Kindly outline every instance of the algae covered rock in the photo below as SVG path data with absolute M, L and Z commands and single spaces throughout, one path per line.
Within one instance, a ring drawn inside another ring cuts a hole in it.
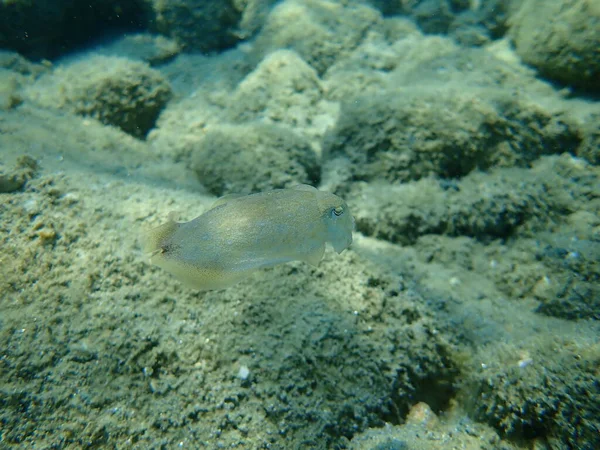
M 412 89 L 380 93 L 379 95 L 360 96 L 352 98 L 343 105 L 339 121 L 328 136 L 324 148 L 324 159 L 331 159 L 341 155 L 347 157 L 352 164 L 352 179 L 359 180 L 385 179 L 391 181 L 415 180 L 433 174 L 450 177 L 462 176 L 477 167 L 489 166 L 489 151 L 486 147 L 491 138 L 486 123 L 498 116 L 491 106 L 470 95 Z
M 316 71 L 311 67 L 295 52 L 288 50 L 278 50 L 269 55 L 249 74 L 240 82 L 232 97 L 228 111 L 233 121 L 242 122 L 261 120 L 269 123 L 284 124 L 309 138 L 317 145 L 327 129 L 333 122 L 338 110 L 337 105 L 324 99 L 324 90 Z
M 511 21 L 512 25 L 510 35 L 518 53 L 525 62 L 537 68 L 541 74 L 550 79 L 579 88 L 589 89 L 598 92 L 600 89 L 600 2 L 593 0 L 526 0 Z
M 237 42 L 252 35 L 262 24 L 270 6 L 274 0 L 172 0 L 150 0 L 155 18 L 151 26 L 161 33 L 165 34 L 173 38 L 186 49 L 205 51 L 217 50 L 231 47 Z
M 0 110 L 9 110 L 19 105 L 23 101 L 19 92 L 24 77 L 17 73 L 0 68 Z
M 501 441 L 499 436 L 489 425 L 445 418 L 441 421 L 429 405 L 423 402 L 418 402 L 411 407 L 404 423 L 392 425 L 388 423 L 385 427 L 377 428 L 371 428 L 361 433 L 354 435 L 348 447 L 351 450 L 417 450 L 464 449 L 481 450 L 485 449 L 484 443 L 497 450 L 513 450 L 514 448 Z
M 0 68 L 9 70 L 24 76 L 30 77 L 33 79 L 48 71 L 51 65 L 48 61 L 43 61 L 36 63 L 28 60 L 18 53 L 5 50 L 0 50 Z
M 278 4 L 269 15 L 263 28 L 253 44 L 252 55 L 258 60 L 275 50 L 285 48 L 293 50 L 297 53 L 320 74 L 336 61 L 346 55 L 361 42 L 367 29 L 382 20 L 379 12 L 374 9 L 356 2 L 338 2 L 327 0 L 287 0 Z
M 3 217 L 18 232 L 0 235 L 6 262 L 6 277 L 0 277 L 0 284 L 7 299 L 23 298 L 22 304 L 9 309 L 3 316 L 0 343 L 13 363 L 2 371 L 4 442 L 43 441 L 48 445 L 116 442 L 134 438 L 142 447 L 152 448 L 159 441 L 176 448 L 183 439 L 196 449 L 216 443 L 225 448 L 342 448 L 356 432 L 390 422 L 399 423 L 415 400 L 427 399 L 433 410 L 444 410 L 452 396 L 458 370 L 451 358 L 452 347 L 427 305 L 426 297 L 405 285 L 403 278 L 349 250 L 333 258 L 329 252 L 318 267 L 295 262 L 259 272 L 237 287 L 203 294 L 184 289 L 165 274 L 146 268 L 133 256 L 139 231 L 131 226 L 131 218 L 155 210 L 152 203 L 178 204 L 189 212 L 199 204 L 208 207 L 212 199 L 181 190 L 170 192 L 159 186 L 151 202 L 138 202 L 139 191 L 130 184 L 97 184 L 81 176 L 77 191 L 64 175 L 52 173 L 35 180 L 26 192 L 10 194 Z M 111 409 L 126 404 L 141 416 L 134 432 L 123 428 L 123 417 L 109 412 L 111 419 L 96 425 L 94 413 L 100 403 Z M 23 333 L 17 343 L 14 338 L 16 325 L 33 324 L 44 314 L 57 322 L 37 333 Z M 84 385 L 87 380 L 94 380 L 84 389 L 88 400 L 77 407 L 59 400 L 71 394 L 73 385 Z M 57 237 L 52 246 L 30 243 L 39 232 L 35 225 L 51 226 Z M 66 421 L 79 432 L 65 435 L 51 432 Z M 43 391 L 48 375 L 62 373 L 48 391 Z M 85 252 L 86 268 L 74 263 L 73 254 Z M 106 231 L 102 247 L 89 228 Z M 100 301 L 81 300 L 99 297 L 113 299 L 108 310 Z M 95 193 L 108 195 L 104 203 L 92 203 Z M 83 317 L 96 314 L 93 327 Z M 44 291 L 46 302 L 34 301 Z M 100 338 L 110 328 L 111 340 Z M 22 415 L 23 407 L 36 414 Z M 57 341 L 56 331 L 66 338 Z M 68 311 L 73 320 L 63 320 Z M 24 214 L 23 203 L 31 204 Z
M 588 123 L 584 124 L 582 128 L 583 132 L 583 140 L 577 154 L 592 164 L 596 165 L 600 165 L 600 111 L 591 117 Z
M 291 186 L 297 184 L 318 184 L 320 177 L 320 168 L 315 153 L 307 141 L 288 129 L 280 126 L 257 123 L 245 125 L 222 125 L 211 127 L 197 145 L 193 155 L 193 167 L 197 174 L 200 182 L 214 194 L 218 196 L 229 193 L 250 193 Z
M 570 320 L 591 319 L 600 320 L 600 243 L 591 239 L 575 239 L 572 233 L 563 232 L 542 237 L 541 242 L 542 246 L 535 253 L 536 259 L 545 265 L 544 278 L 538 279 L 533 288 L 533 293 L 540 303 L 536 311 L 546 315 Z M 600 219 L 590 214 L 580 214 L 574 214 L 573 220 L 585 220 L 590 223 L 590 228 L 600 226 Z
M 458 0 L 421 0 L 407 1 L 369 0 L 367 1 L 386 15 L 401 15 L 411 17 L 424 32 L 434 34 L 449 34 L 462 43 L 468 45 L 481 45 L 502 36 L 506 29 L 506 23 L 512 3 L 510 0 L 492 0 L 480 1 Z
M 239 360 L 249 365 L 250 375 L 245 383 L 262 396 L 257 419 L 273 426 L 280 434 L 276 443 L 281 442 L 283 447 L 304 447 L 318 449 L 341 447 L 347 438 L 364 429 L 402 420 L 415 398 L 429 398 L 434 411 L 445 408 L 452 394 L 457 370 L 451 358 L 451 348 L 436 321 L 423 305 L 427 302 L 420 294 L 404 287 L 398 277 L 350 251 L 333 258 L 326 257 L 316 269 L 304 264 L 277 267 L 258 283 L 248 283 L 242 288 L 208 300 L 219 300 L 239 311 L 232 319 L 226 314 L 218 314 L 203 328 L 221 330 L 215 353 L 225 368 Z M 251 397 L 239 398 L 240 407 L 228 412 L 233 419 L 245 422 L 242 408 L 253 403 Z M 253 302 L 244 302 L 243 298 L 252 298 Z M 280 301 L 288 297 L 294 301 Z
M 154 125 L 159 114 L 173 94 L 170 85 L 161 74 L 144 63 L 118 57 L 93 56 L 59 68 L 49 75 L 44 77 L 27 91 L 29 98 L 45 107 L 63 109 L 79 115 L 92 117 L 107 125 L 115 126 L 136 137 L 143 138 Z
M 20 105 L 23 101 L 22 91 L 23 87 L 34 82 L 34 80 L 49 70 L 50 64 L 47 60 L 40 63 L 34 63 L 29 61 L 18 53 L 4 50 L 0 50 L 0 111 L 12 109 Z
M 39 168 L 37 162 L 32 158 L 28 156 L 22 156 L 17 161 L 14 167 L 6 168 L 4 165 L 0 163 L 0 193 L 11 193 L 19 190 L 32 178 L 37 174 Z
M 361 94 L 379 94 L 383 90 L 408 84 L 412 81 L 397 78 L 414 72 L 429 62 L 438 60 L 445 55 L 458 54 L 457 45 L 452 40 L 439 36 L 424 36 L 412 21 L 398 17 L 385 19 L 379 28 L 370 31 L 363 40 L 348 56 L 341 58 L 327 70 L 323 77 L 327 99 L 343 101 Z M 421 71 L 414 77 L 420 85 L 426 76 Z M 437 64 L 438 68 L 442 64 L 448 69 L 449 64 L 445 61 Z M 466 52 L 461 48 L 461 56 Z
M 579 129 L 560 113 L 549 112 L 534 103 L 515 99 L 505 99 L 498 95 L 488 95 L 486 101 L 478 97 L 477 93 L 425 87 L 416 87 L 412 89 L 395 89 L 375 95 L 363 95 L 350 98 L 342 107 L 339 121 L 327 137 L 324 146 L 324 160 L 346 157 L 350 162 L 350 179 L 365 181 L 380 179 L 396 182 L 420 179 L 432 175 L 447 178 L 461 177 L 476 169 L 484 169 L 495 165 L 506 166 L 524 166 L 543 154 L 575 151 L 581 140 Z
M 532 339 L 517 346 L 513 344 L 502 344 L 480 351 L 477 360 L 486 362 L 469 372 L 465 384 L 467 388 L 465 394 L 474 405 L 473 414 L 479 420 L 489 423 L 502 434 L 514 439 L 526 439 L 541 438 L 549 442 L 552 448 L 567 448 L 590 449 L 600 447 L 600 435 L 597 428 L 597 419 L 600 413 L 600 386 L 597 379 L 597 373 L 600 366 L 600 350 L 597 343 L 585 343 L 583 339 L 576 341 L 557 337 L 553 339 Z
M 352 189 L 351 206 L 358 230 L 368 235 L 404 244 L 413 244 L 422 236 L 430 234 L 440 234 L 452 236 L 468 236 L 483 241 L 510 236 L 523 226 L 532 227 L 539 226 L 549 219 L 552 208 L 561 207 L 560 203 L 549 195 L 547 187 L 542 178 L 533 174 L 527 169 L 508 168 L 497 170 L 489 174 L 473 173 L 459 181 L 436 180 L 432 178 L 396 185 L 385 183 L 356 183 Z

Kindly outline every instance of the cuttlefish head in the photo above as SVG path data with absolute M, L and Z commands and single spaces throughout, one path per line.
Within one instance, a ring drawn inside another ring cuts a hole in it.
M 318 206 L 326 226 L 327 234 L 327 241 L 330 242 L 336 252 L 340 253 L 351 245 L 352 241 L 352 234 L 355 225 L 354 220 L 345 201 L 339 197 L 333 194 L 325 192 L 319 192 L 318 197 Z

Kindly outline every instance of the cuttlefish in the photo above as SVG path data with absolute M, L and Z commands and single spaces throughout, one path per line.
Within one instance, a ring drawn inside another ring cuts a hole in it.
M 224 289 L 247 277 L 256 270 L 291 261 L 300 260 L 316 266 L 323 257 L 328 242 L 338 254 L 351 245 L 354 220 L 345 201 L 332 193 L 324 192 L 307 185 L 300 185 L 289 189 L 278 189 L 244 196 L 232 195 L 219 198 L 208 211 L 188 222 L 179 223 L 171 219 L 148 233 L 146 247 L 152 263 L 168 271 L 184 283 L 201 290 Z

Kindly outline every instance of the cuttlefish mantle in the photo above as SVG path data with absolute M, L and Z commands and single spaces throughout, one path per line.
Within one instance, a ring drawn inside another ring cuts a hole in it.
M 245 278 L 258 269 L 296 260 L 316 265 L 322 260 L 327 242 L 339 253 L 351 246 L 354 220 L 345 201 L 335 195 L 307 185 L 302 185 L 287 189 L 280 189 L 244 196 L 228 196 L 218 199 L 207 212 L 188 222 L 178 223 L 171 218 L 168 222 L 150 231 L 146 241 L 146 249 L 151 256 L 151 263 L 163 268 L 185 283 L 201 290 L 222 289 L 230 286 Z

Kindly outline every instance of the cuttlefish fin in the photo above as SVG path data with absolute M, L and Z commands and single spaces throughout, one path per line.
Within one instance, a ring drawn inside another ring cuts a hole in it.
M 213 203 L 209 209 L 209 210 L 223 205 L 234 199 L 246 196 L 247 195 L 241 194 L 229 194 L 219 198 Z
M 291 189 L 303 191 L 318 191 L 318 189 L 310 185 L 305 184 L 301 184 L 299 185 L 298 185 L 291 187 Z
M 317 266 L 322 259 L 325 251 L 325 245 L 323 244 L 312 252 L 305 255 L 302 258 L 298 258 L 305 262 L 314 266 Z

